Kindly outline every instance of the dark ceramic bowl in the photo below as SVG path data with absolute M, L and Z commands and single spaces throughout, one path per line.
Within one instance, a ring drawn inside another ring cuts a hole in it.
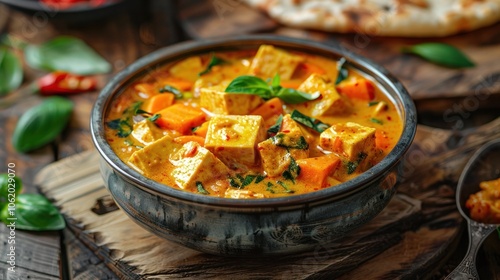
M 153 234 L 197 250 L 217 255 L 264 255 L 289 254 L 331 245 L 338 239 L 374 218 L 388 203 L 395 192 L 395 186 L 403 157 L 413 140 L 416 129 L 416 110 L 409 95 L 402 85 L 384 69 L 365 59 L 342 48 L 298 39 L 262 35 L 258 36 L 247 36 L 183 43 L 164 48 L 140 59 L 115 76 L 101 92 L 94 106 L 91 118 L 91 129 L 94 143 L 102 157 L 101 170 L 106 185 L 116 202 L 130 218 Z M 160 65 L 189 56 L 213 51 L 243 49 L 255 49 L 262 44 L 271 44 L 281 48 L 316 54 L 335 59 L 345 57 L 351 66 L 376 79 L 383 89 L 393 100 L 403 119 L 403 132 L 395 148 L 380 163 L 354 179 L 336 186 L 311 193 L 286 197 L 251 200 L 240 200 L 205 196 L 178 190 L 146 178 L 121 161 L 114 153 L 104 137 L 104 118 L 112 100 L 137 78 Z

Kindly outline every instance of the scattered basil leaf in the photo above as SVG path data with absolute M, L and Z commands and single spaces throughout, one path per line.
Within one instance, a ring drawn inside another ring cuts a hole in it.
M 294 110 L 291 115 L 291 118 L 296 121 L 320 133 L 324 131 L 330 127 L 331 126 L 327 124 L 322 122 L 321 121 L 303 114 L 296 110 Z
M 13 90 L 17 89 L 21 85 L 23 78 L 23 71 L 21 63 L 17 57 L 13 52 L 8 49 L 4 48 L 0 48 L 0 96 L 6 95 Z
M 145 113 L 149 113 L 140 109 L 140 108 L 143 103 L 142 101 L 138 101 L 136 102 L 135 102 L 129 107 L 124 110 L 123 114 L 126 115 L 133 116 L 139 114 L 141 114 L 141 112 Z
M 372 101 L 368 103 L 368 107 L 371 107 L 376 105 L 380 103 L 380 101 Z
M 291 104 L 295 104 L 302 103 L 307 101 L 311 101 L 316 99 L 321 95 L 319 91 L 312 94 L 310 94 L 290 88 L 281 88 L 281 89 L 274 94 L 274 95 L 282 100 L 286 103 Z
M 14 201 L 16 196 L 21 192 L 22 188 L 22 182 L 20 178 L 16 176 L 12 176 L 13 173 L 2 173 L 0 176 L 0 209 L 1 209 L 10 202 Z
M 231 187 L 239 189 L 241 188 L 240 183 L 238 182 L 233 178 L 228 178 L 229 182 Z
M 196 181 L 195 183 L 197 188 L 198 193 L 206 195 L 210 194 L 209 193 L 204 187 L 202 183 L 200 181 Z
M 236 94 L 250 94 L 257 95 L 266 100 L 277 97 L 289 104 L 296 104 L 317 99 L 320 95 L 319 91 L 318 93 L 310 94 L 289 88 L 284 88 L 279 85 L 280 80 L 279 75 L 275 75 L 271 82 L 271 85 L 259 77 L 245 75 L 235 78 L 224 91 Z
M 256 175 L 251 175 L 249 174 L 248 176 L 247 174 L 241 183 L 241 188 L 243 188 L 249 185 L 256 177 Z
M 337 63 L 337 67 L 338 75 L 335 84 L 337 85 L 348 77 L 348 70 L 345 66 L 347 60 L 343 57 L 339 59 L 339 60 Z
M 280 129 L 282 124 L 283 117 L 284 116 L 280 115 L 277 120 L 275 124 L 270 127 L 267 131 L 267 133 L 273 136 L 277 134 L 278 133 Z
M 347 173 L 347 174 L 351 174 L 354 173 L 357 168 L 362 161 L 368 156 L 366 153 L 362 152 L 360 152 L 356 161 L 354 162 L 350 161 L 346 163 Z
M 130 135 L 133 129 L 133 127 L 131 123 L 130 118 L 124 118 L 122 119 L 116 119 L 109 121 L 106 123 L 110 129 L 117 130 L 117 134 L 116 135 L 121 138 L 124 138 Z
M 258 175 L 257 176 L 255 180 L 255 184 L 257 184 L 264 180 L 265 178 L 265 176 L 260 174 Z
M 166 85 L 158 91 L 161 93 L 165 93 L 166 92 L 174 94 L 175 99 L 182 99 L 183 97 L 183 93 L 178 89 L 170 85 Z
M 68 123 L 74 107 L 73 102 L 62 97 L 57 96 L 53 96 L 47 98 L 40 104 L 27 110 L 19 119 L 14 130 L 12 138 L 12 143 L 15 149 L 19 152 L 28 152 L 41 147 L 54 140 L 62 131 Z
M 38 231 L 55 230 L 60 230 L 65 227 L 65 223 L 64 219 L 55 206 L 51 204 L 49 200 L 43 196 L 38 194 L 21 194 L 16 197 L 15 210 L 11 210 L 7 207 L 4 207 L 0 213 L 0 218 L 5 224 L 9 224 L 11 222 L 10 218 L 16 218 L 15 223 L 16 228 L 26 230 Z
M 286 180 L 290 180 L 291 181 L 295 184 L 295 179 L 300 175 L 300 171 L 301 171 L 300 167 L 297 163 L 293 157 L 290 157 L 291 161 L 287 169 L 282 174 L 282 175 Z
M 150 120 L 148 121 L 154 122 L 160 118 L 161 116 L 161 114 L 155 114 L 147 119 Z
M 25 59 L 28 65 L 36 69 L 54 71 L 59 70 L 82 75 L 101 74 L 110 72 L 112 67 L 109 63 L 83 41 L 77 38 L 68 36 L 61 36 L 55 38 L 40 45 L 28 45 L 24 50 Z
M 370 121 L 377 124 L 382 125 L 383 125 L 383 122 L 380 120 L 376 118 L 370 118 Z
M 309 146 L 307 142 L 303 136 L 301 135 L 298 137 L 291 136 L 287 134 L 283 133 L 280 132 L 273 137 L 271 139 L 274 145 L 290 149 L 308 150 Z
M 210 72 L 213 66 L 220 65 L 228 62 L 218 57 L 213 54 L 212 55 L 208 64 L 205 70 L 199 73 L 198 76 L 201 76 Z
M 270 182 L 267 183 L 266 191 L 267 191 L 274 194 L 275 193 L 274 188 L 275 187 L 274 184 L 273 184 Z
M 408 47 L 404 47 L 401 52 L 414 54 L 419 56 L 428 61 L 444 66 L 452 68 L 461 68 L 472 67 L 476 65 L 464 54 L 458 49 L 451 45 L 443 43 L 423 43 Z
M 277 181 L 276 183 L 283 187 L 285 189 L 285 193 L 294 193 L 295 191 L 290 189 L 285 183 L 281 181 Z

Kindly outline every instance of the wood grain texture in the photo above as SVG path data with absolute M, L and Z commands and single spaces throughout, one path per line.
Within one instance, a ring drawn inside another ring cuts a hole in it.
M 201 279 L 231 279 L 238 275 L 238 279 L 287 279 L 291 277 L 302 279 L 406 279 L 424 278 L 435 275 L 457 245 L 463 228 L 463 221 L 456 208 L 454 197 L 454 190 L 461 170 L 471 153 L 488 140 L 500 137 L 500 118 L 479 128 L 463 131 L 458 135 L 448 130 L 419 126 L 416 138 L 407 156 L 402 181 L 398 188 L 398 194 L 384 211 L 372 221 L 347 237 L 330 246 L 319 247 L 312 252 L 269 259 L 228 258 L 206 255 L 161 239 L 151 234 L 135 224 L 120 210 L 101 215 L 97 215 L 90 211 L 98 199 L 109 195 L 97 174 L 98 170 L 97 163 L 99 156 L 91 150 L 57 162 L 42 170 L 36 178 L 36 182 L 47 196 L 55 200 L 70 222 L 70 229 L 81 240 L 113 271 L 123 279 L 147 279 L 156 277 L 174 279 L 182 277 Z
M 415 39 L 392 37 L 381 37 L 376 34 L 340 34 L 285 27 L 276 23 L 259 11 L 247 7 L 237 1 L 226 0 L 204 1 L 190 0 L 184 5 L 180 5 L 180 16 L 183 21 L 183 27 L 188 36 L 196 39 L 266 32 L 286 36 L 317 40 L 329 44 L 338 44 L 370 59 L 385 67 L 403 82 L 414 99 L 419 99 L 443 97 L 469 96 L 491 94 L 500 94 L 500 65 L 497 58 L 500 57 L 500 23 L 474 31 L 448 37 L 427 39 L 428 38 Z M 415 56 L 401 53 L 401 47 L 431 41 L 452 44 L 461 50 L 476 63 L 476 67 L 467 69 L 450 69 L 429 63 Z M 244 21 L 244 28 L 240 27 Z

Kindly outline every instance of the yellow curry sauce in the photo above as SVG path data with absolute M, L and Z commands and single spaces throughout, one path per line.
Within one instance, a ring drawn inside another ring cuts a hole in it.
M 200 194 L 232 198 L 252 198 L 275 197 L 306 193 L 339 184 L 362 173 L 385 157 L 399 139 L 402 129 L 401 117 L 391 100 L 378 88 L 375 82 L 347 67 L 342 67 L 342 62 L 310 54 L 287 51 L 263 44 L 258 51 L 234 51 L 213 53 L 185 58 L 150 72 L 128 88 L 114 100 L 106 118 L 106 138 L 118 157 L 145 176 L 169 186 Z M 241 94 L 245 91 L 256 91 L 251 93 Z

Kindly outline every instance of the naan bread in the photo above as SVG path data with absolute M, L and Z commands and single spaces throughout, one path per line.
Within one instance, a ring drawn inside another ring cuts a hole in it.
M 265 11 L 273 18 L 284 25 L 328 31 L 347 33 L 351 32 L 362 33 L 377 36 L 400 36 L 411 37 L 444 36 L 472 30 L 492 24 L 500 20 L 500 0 L 241 0 L 251 6 L 257 7 Z

